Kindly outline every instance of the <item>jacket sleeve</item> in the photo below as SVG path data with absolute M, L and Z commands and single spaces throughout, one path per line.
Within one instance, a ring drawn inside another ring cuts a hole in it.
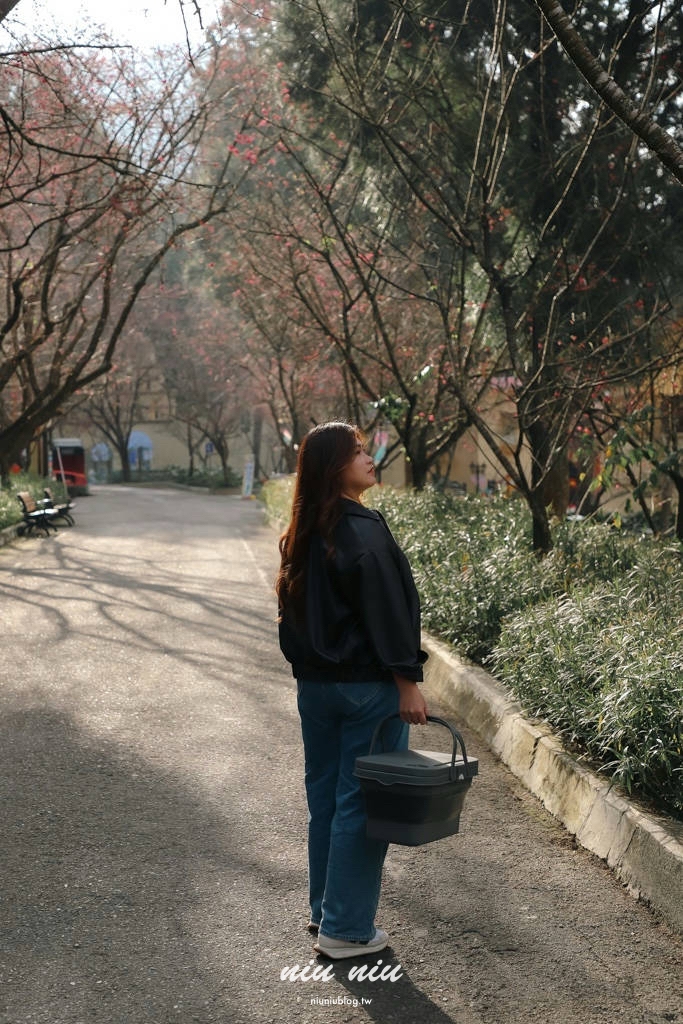
M 378 662 L 391 671 L 406 678 L 418 681 L 423 679 L 422 664 L 426 659 L 426 654 L 420 650 L 420 623 L 419 600 L 411 577 L 409 581 L 404 580 L 396 560 L 386 547 L 365 552 L 356 563 L 356 592 L 360 617 Z M 406 582 L 412 585 L 409 589 Z

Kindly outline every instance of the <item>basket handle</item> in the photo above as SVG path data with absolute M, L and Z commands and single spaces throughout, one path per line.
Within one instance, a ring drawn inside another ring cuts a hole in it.
M 461 748 L 465 771 L 465 775 L 468 776 L 468 762 L 464 740 L 461 734 L 446 720 L 437 716 L 427 715 L 426 717 L 428 722 L 434 722 L 442 725 L 450 731 L 453 738 L 453 748 L 449 773 L 449 777 L 452 782 L 455 766 L 455 762 L 458 743 Z M 376 742 L 385 723 L 391 719 L 400 717 L 400 713 L 393 713 L 380 721 L 375 729 L 370 745 L 369 754 L 372 754 Z

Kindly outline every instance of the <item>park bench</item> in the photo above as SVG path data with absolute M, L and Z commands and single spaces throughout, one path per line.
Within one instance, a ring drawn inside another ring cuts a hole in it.
M 56 502 L 54 496 L 50 487 L 44 487 L 44 493 L 45 497 L 38 504 L 47 511 L 51 510 L 55 512 L 54 519 L 63 519 L 71 526 L 76 525 L 70 511 L 76 506 L 71 501 L 61 502 Z
M 17 492 L 17 498 L 22 508 L 24 525 L 24 532 L 30 533 L 35 529 L 43 530 L 45 535 L 49 535 L 49 530 L 51 526 L 56 530 L 57 528 L 54 524 L 54 520 L 58 515 L 58 510 L 44 507 L 39 509 L 31 493 L 27 491 Z

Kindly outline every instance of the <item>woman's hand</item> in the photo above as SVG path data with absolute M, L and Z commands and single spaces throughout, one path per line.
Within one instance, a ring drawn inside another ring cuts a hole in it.
M 409 724 L 426 724 L 427 708 L 425 700 L 416 682 L 399 676 L 394 675 L 394 679 L 399 691 L 399 714 L 402 720 Z

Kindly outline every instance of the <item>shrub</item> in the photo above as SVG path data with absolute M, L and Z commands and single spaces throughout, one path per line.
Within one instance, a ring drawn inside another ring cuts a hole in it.
M 592 589 L 580 589 L 519 613 L 505 622 L 490 665 L 532 714 L 549 721 L 571 743 L 597 761 L 630 792 L 635 789 L 660 802 L 674 814 L 683 815 L 683 575 L 675 550 L 648 553 L 619 579 Z
M 274 477 L 265 482 L 262 488 L 260 497 L 263 502 L 268 519 L 279 528 L 284 529 L 290 518 L 294 487 L 294 475 L 279 477 Z
M 475 660 L 481 660 L 490 653 L 499 634 L 503 617 L 553 592 L 526 540 L 526 512 L 520 501 L 498 498 L 487 502 L 474 496 L 458 498 L 432 490 L 414 493 L 383 489 L 371 503 L 385 514 L 391 528 L 409 558 L 421 596 L 425 627 L 450 642 L 465 655 Z
M 228 478 L 227 485 L 221 469 L 196 470 L 191 476 L 186 468 L 175 466 L 167 466 L 159 469 L 131 469 L 131 483 L 165 483 L 170 482 L 190 486 L 216 488 L 231 487 L 241 487 L 242 477 L 228 467 Z M 111 482 L 116 484 L 123 483 L 123 475 L 121 470 L 115 470 L 111 476 Z

